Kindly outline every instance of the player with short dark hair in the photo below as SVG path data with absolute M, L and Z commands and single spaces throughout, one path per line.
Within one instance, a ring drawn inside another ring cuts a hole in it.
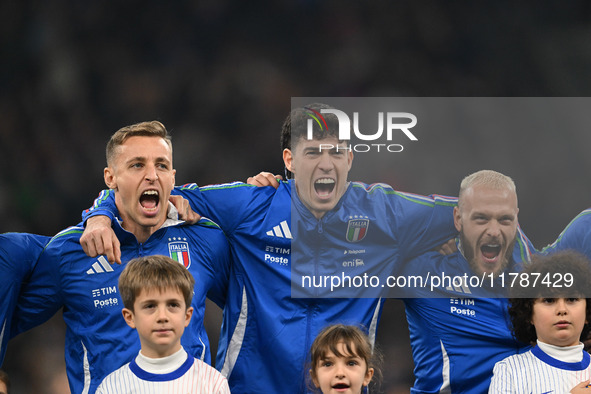
M 232 391 L 255 393 L 300 393 L 304 391 L 307 372 L 304 368 L 307 350 L 322 328 L 331 323 L 360 324 L 368 328 L 370 338 L 373 342 L 384 299 L 373 295 L 369 298 L 292 298 L 292 269 L 304 265 L 321 269 L 321 262 L 333 262 L 340 273 L 349 257 L 348 251 L 352 250 L 366 265 L 351 267 L 350 275 L 362 274 L 367 269 L 380 269 L 389 272 L 393 266 L 443 243 L 456 235 L 452 214 L 456 199 L 439 196 L 422 196 L 399 192 L 384 184 L 368 185 L 346 179 L 354 158 L 344 141 L 338 141 L 338 124 L 336 116 L 326 113 L 321 126 L 313 121 L 314 139 L 306 139 L 305 124 L 286 121 L 282 132 L 283 158 L 287 170 L 294 175 L 294 179 L 281 182 L 277 187 L 257 187 L 239 182 L 201 187 L 191 183 L 175 190 L 190 201 L 193 209 L 214 219 L 229 237 L 233 259 L 233 269 L 230 279 L 216 366 L 228 379 Z M 90 211 L 92 215 L 112 215 L 113 202 L 109 192 L 103 192 Z M 325 106 L 315 104 L 291 111 L 290 119 L 310 119 Z M 107 236 L 89 223 L 87 228 L 92 245 Z M 334 148 L 320 150 L 319 145 L 324 143 Z M 298 247 L 300 253 L 294 258 L 293 247 Z M 356 224 L 368 230 L 357 232 Z
M 108 164 L 104 171 L 105 183 L 113 190 L 118 216 L 112 227 L 120 244 L 123 264 L 135 257 L 155 254 L 168 255 L 188 269 L 198 281 L 194 288 L 193 302 L 194 316 L 182 339 L 183 347 L 194 357 L 210 362 L 209 341 L 203 323 L 206 295 L 220 307 L 224 307 L 229 273 L 229 248 L 226 238 L 217 225 L 207 218 L 194 225 L 187 225 L 178 219 L 176 209 L 167 202 L 175 180 L 170 142 L 163 124 L 154 121 L 141 123 L 121 129 L 114 134 L 109 144 Z M 69 227 L 53 237 L 42 255 L 29 283 L 24 287 L 15 316 L 15 332 L 21 332 L 44 322 L 63 306 L 63 316 L 67 326 L 66 339 L 66 365 L 71 391 L 75 393 L 94 392 L 101 381 L 110 372 L 133 359 L 141 348 L 136 334 L 121 317 L 121 300 L 117 288 L 117 280 L 126 265 L 110 265 L 104 257 L 92 258 L 85 254 L 79 242 L 84 227 Z

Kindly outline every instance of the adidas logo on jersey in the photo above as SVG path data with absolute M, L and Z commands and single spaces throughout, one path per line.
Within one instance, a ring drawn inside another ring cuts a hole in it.
M 445 289 L 448 291 L 453 291 L 464 294 L 472 294 L 472 293 L 469 287 L 464 283 L 462 283 L 461 286 L 454 286 L 456 285 L 451 286 L 447 286 Z
M 98 261 L 95 262 L 90 269 L 85 272 L 90 275 L 95 274 L 107 272 L 113 272 L 114 270 L 104 256 L 99 256 Z
M 286 220 L 285 222 L 285 220 L 278 225 L 273 227 L 273 229 L 266 232 L 267 236 L 291 239 L 292 239 L 292 235 Z

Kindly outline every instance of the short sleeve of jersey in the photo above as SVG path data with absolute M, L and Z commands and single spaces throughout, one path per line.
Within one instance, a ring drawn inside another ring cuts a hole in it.
M 572 249 L 584 254 L 589 258 L 591 258 L 591 209 L 587 209 L 575 217 L 560 234 L 555 242 L 544 248 L 542 252 L 546 254 L 568 249 Z

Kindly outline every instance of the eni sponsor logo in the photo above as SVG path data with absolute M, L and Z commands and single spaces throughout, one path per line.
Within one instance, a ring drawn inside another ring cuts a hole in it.
M 344 261 L 342 262 L 342 266 L 345 268 L 350 268 L 363 266 L 365 265 L 363 259 L 357 258 L 352 258 L 354 259 Z
M 341 264 L 343 268 L 353 268 L 357 267 L 364 266 L 364 260 L 359 256 L 366 253 L 366 249 L 344 249 L 344 255 L 347 260 L 344 260 Z

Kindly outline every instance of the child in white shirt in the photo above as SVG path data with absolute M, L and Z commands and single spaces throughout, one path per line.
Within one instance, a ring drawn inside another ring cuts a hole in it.
M 137 330 L 141 344 L 141 350 L 135 359 L 107 376 L 96 390 L 98 394 L 134 393 L 151 394 L 165 393 L 202 394 L 210 393 L 221 394 L 230 393 L 227 381 L 218 371 L 185 351 L 181 344 L 181 337 L 191 318 L 193 310 L 190 306 L 195 282 L 190 272 L 181 264 L 165 256 L 156 255 L 133 259 L 126 266 L 119 279 L 119 290 L 125 307 L 122 311 L 125 320 L 129 326 Z
M 530 351 L 508 357 L 495 365 L 489 393 L 591 393 L 591 388 L 588 388 L 591 376 L 590 356 L 583 348 L 582 340 L 586 339 L 590 328 L 591 304 L 585 295 L 591 292 L 591 279 L 590 260 L 573 251 L 565 251 L 542 257 L 536 256 L 519 279 L 521 288 L 511 297 L 509 311 L 515 336 L 519 341 L 537 344 Z

